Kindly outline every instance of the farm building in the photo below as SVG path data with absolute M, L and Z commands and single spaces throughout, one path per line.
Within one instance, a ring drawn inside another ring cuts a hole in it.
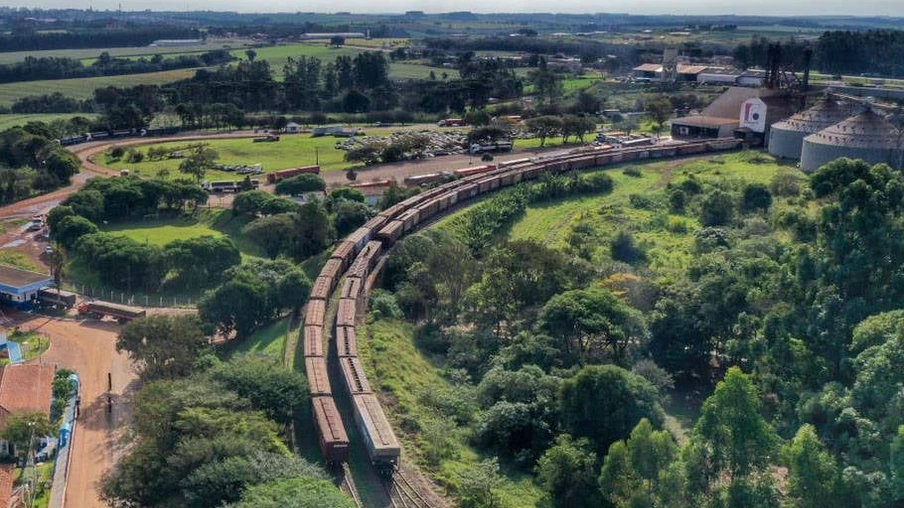
M 643 64 L 633 69 L 634 78 L 640 78 L 656 80 L 661 80 L 663 76 L 663 65 L 659 64 Z M 700 74 L 707 70 L 706 66 L 678 64 L 677 69 L 678 81 L 691 82 L 697 81 Z
M 7 365 L 0 372 L 0 432 L 4 428 L 11 417 L 20 414 L 34 412 L 45 413 L 49 418 L 52 399 L 52 387 L 56 366 L 47 364 L 25 364 L 21 365 Z M 4 440 L 0 440 L 0 455 L 7 455 L 11 454 L 10 445 Z
M 34 304 L 37 299 L 39 290 L 44 287 L 50 286 L 52 282 L 51 276 L 25 270 L 5 265 L 0 265 L 0 303 L 17 307 L 27 308 Z
M 864 111 L 841 122 L 804 138 L 801 156 L 801 170 L 811 172 L 828 163 L 843 157 L 861 159 L 871 164 L 886 163 L 900 169 L 901 163 L 902 139 L 895 127 L 881 115 L 869 108 Z
M 847 103 L 838 101 L 830 97 L 825 100 L 806 110 L 772 125 L 770 131 L 768 147 L 770 154 L 779 158 L 794 159 L 800 159 L 804 138 L 841 122 L 855 113 L 853 106 Z
M 301 129 L 301 125 L 297 123 L 293 122 L 288 122 L 285 127 L 286 133 L 293 134 L 297 134 Z

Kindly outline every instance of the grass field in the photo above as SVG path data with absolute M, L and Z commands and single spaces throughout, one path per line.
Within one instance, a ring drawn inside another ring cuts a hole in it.
M 14 266 L 22 269 L 36 271 L 39 269 L 34 262 L 25 254 L 21 252 L 8 250 L 0 250 L 0 264 Z
M 296 58 L 301 56 L 316 57 L 325 61 L 331 61 L 340 56 L 354 56 L 365 50 L 345 47 L 335 48 L 323 42 L 316 43 L 303 43 L 257 48 L 253 48 L 257 54 L 256 59 L 268 61 L 272 69 L 277 76 L 282 74 L 282 68 L 287 62 L 289 58 Z M 247 58 L 245 49 L 232 51 L 232 55 L 242 59 Z
M 509 238 L 514 239 L 532 239 L 554 248 L 564 249 L 575 225 L 589 226 L 593 233 L 593 241 L 599 246 L 595 255 L 607 258 L 609 241 L 621 230 L 629 230 L 637 242 L 647 247 L 650 268 L 663 275 L 684 270 L 692 260 L 691 248 L 694 240 L 694 233 L 702 227 L 696 217 L 669 214 L 665 209 L 639 209 L 631 205 L 631 195 L 642 195 L 663 203 L 666 198 L 665 186 L 672 180 L 692 174 L 700 181 L 716 183 L 742 180 L 749 183 L 768 183 L 780 170 L 789 168 L 757 152 L 739 152 L 701 160 L 661 162 L 620 166 L 605 170 L 615 181 L 614 191 L 607 195 L 569 199 L 528 207 L 526 214 L 511 227 Z M 641 177 L 626 175 L 623 171 L 628 167 L 640 169 Z
M 0 105 L 9 106 L 20 97 L 48 94 L 59 92 L 66 96 L 78 99 L 86 99 L 92 97 L 95 89 L 107 86 L 129 87 L 141 84 L 164 84 L 188 78 L 194 75 L 196 69 L 181 69 L 177 70 L 150 73 L 75 79 L 35 81 L 0 84 Z
M 281 142 L 273 143 L 255 143 L 250 139 L 209 140 L 205 142 L 220 155 L 217 162 L 227 164 L 261 164 L 266 172 L 293 167 L 315 164 L 318 158 L 323 171 L 340 170 L 353 165 L 343 160 L 345 152 L 334 148 L 338 138 L 326 137 L 313 138 L 306 134 L 282 136 Z M 178 170 L 180 160 L 145 161 L 141 163 L 109 162 L 109 166 L 117 169 L 128 168 L 143 176 L 155 176 L 158 170 L 165 168 L 169 170 L 171 177 L 177 177 L 181 175 Z M 234 173 L 209 170 L 204 177 L 208 180 L 232 180 L 240 177 Z M 170 142 L 150 146 L 161 146 L 173 149 L 184 146 L 186 142 Z M 141 147 L 145 153 L 149 147 Z
M 288 318 L 283 318 L 275 321 L 257 330 L 250 336 L 244 339 L 229 342 L 224 345 L 221 350 L 224 357 L 229 358 L 236 355 L 251 354 L 281 360 L 284 352 L 288 322 Z
M 434 74 L 436 79 L 440 80 L 444 71 L 451 78 L 457 78 L 458 74 L 457 70 L 411 63 L 390 63 L 390 77 L 393 79 L 429 79 L 431 70 Z
M 366 328 L 367 342 L 358 345 L 371 381 L 399 402 L 388 411 L 396 429 L 408 427 L 419 431 L 408 433 L 400 431 L 398 437 L 403 441 L 405 450 L 417 460 L 425 471 L 441 484 L 453 486 L 458 485 L 458 473 L 470 468 L 485 457 L 468 443 L 468 431 L 455 426 L 448 415 L 443 415 L 431 401 L 439 401 L 458 388 L 440 374 L 440 368 L 419 352 L 415 345 L 413 324 L 400 321 L 382 320 L 369 324 Z M 498 490 L 504 506 L 537 506 L 543 494 L 527 475 L 511 473 Z M 445 453 L 438 453 L 437 449 L 446 449 Z

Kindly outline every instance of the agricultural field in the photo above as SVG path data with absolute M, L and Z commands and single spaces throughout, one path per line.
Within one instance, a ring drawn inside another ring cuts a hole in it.
M 266 173 L 281 169 L 315 164 L 318 158 L 323 171 L 341 170 L 354 165 L 343 160 L 345 152 L 335 148 L 336 143 L 341 139 L 328 136 L 313 138 L 308 134 L 298 135 L 283 135 L 279 142 L 265 143 L 254 143 L 250 138 L 236 139 L 210 140 L 203 142 L 210 148 L 214 149 L 219 155 L 217 162 L 224 164 L 243 164 L 248 165 L 261 164 Z M 170 159 L 137 163 L 128 163 L 123 160 L 111 161 L 100 161 L 116 169 L 130 169 L 136 174 L 147 177 L 156 176 L 160 170 L 167 169 L 171 178 L 180 177 L 179 169 L 180 159 Z M 208 170 L 204 179 L 211 180 L 237 179 L 241 177 L 235 173 L 213 170 Z M 140 151 L 147 153 L 148 148 L 152 146 L 176 150 L 187 145 L 185 142 L 169 142 L 139 147 Z
M 444 72 L 451 78 L 457 78 L 458 74 L 457 70 L 411 63 L 390 63 L 390 78 L 395 79 L 429 79 L 431 70 L 437 79 L 441 79 Z
M 0 114 L 0 130 L 4 130 L 18 126 L 23 126 L 29 122 L 42 122 L 49 123 L 58 120 L 67 120 L 79 116 L 91 119 L 96 118 L 97 114 L 83 113 L 75 113 L 71 114 Z
M 339 56 L 354 56 L 362 52 L 361 49 L 342 47 L 330 47 L 326 42 L 317 42 L 315 43 L 303 43 L 254 48 L 253 49 L 257 54 L 256 59 L 268 61 L 271 67 L 277 75 L 281 74 L 282 67 L 286 64 L 289 58 L 296 58 L 301 56 L 314 57 L 324 60 L 332 60 Z M 245 49 L 232 51 L 232 54 L 238 58 L 243 59 L 247 58 Z
M 92 97 L 95 89 L 108 86 L 129 87 L 143 84 L 150 85 L 155 84 L 159 85 L 185 79 L 194 75 L 196 69 L 180 69 L 176 70 L 148 73 L 73 79 L 32 81 L 0 84 L 0 105 L 9 106 L 16 100 L 22 97 L 54 93 L 59 92 L 66 96 L 78 99 L 86 99 Z
M 161 54 L 169 56 L 177 54 L 184 54 L 204 52 L 219 49 L 229 49 L 244 46 L 251 42 L 246 39 L 209 39 L 207 44 L 192 46 L 166 47 L 151 47 L 147 46 L 137 47 L 70 49 L 65 49 L 34 51 L 0 52 L 0 64 L 6 64 L 18 62 L 24 60 L 27 55 L 35 58 L 48 57 L 70 58 L 82 60 L 92 60 L 105 51 L 114 57 L 131 57 L 152 56 L 156 54 Z

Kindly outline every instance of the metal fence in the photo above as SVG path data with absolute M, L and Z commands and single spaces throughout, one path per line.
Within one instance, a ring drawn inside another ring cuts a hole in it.
M 96 288 L 85 285 L 74 285 L 70 289 L 83 296 L 114 303 L 118 303 L 128 305 L 146 307 L 164 307 L 169 308 L 173 307 L 190 308 L 196 307 L 198 297 L 186 296 L 162 295 L 153 295 L 127 292 L 112 290 L 105 288 Z

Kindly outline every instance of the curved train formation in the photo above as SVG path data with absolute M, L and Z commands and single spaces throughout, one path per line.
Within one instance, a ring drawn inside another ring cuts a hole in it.
M 355 420 L 370 459 L 379 470 L 390 473 L 398 466 L 400 446 L 358 359 L 356 325 L 357 310 L 366 306 L 366 281 L 379 260 L 396 241 L 430 219 L 463 202 L 494 190 L 537 178 L 544 173 L 557 174 L 575 170 L 591 169 L 627 162 L 732 150 L 742 147 L 741 139 L 724 138 L 680 145 L 612 150 L 591 149 L 557 153 L 477 168 L 461 178 L 422 192 L 383 211 L 342 241 L 325 264 L 312 287 L 303 332 L 305 366 L 321 450 L 327 463 L 334 464 L 348 460 L 349 443 L 344 424 L 334 402 L 332 388 L 327 372 L 326 355 L 323 341 L 325 326 L 333 327 L 332 346 L 339 362 L 343 386 L 350 396 Z M 338 290 L 338 309 L 335 322 L 326 322 L 328 305 Z

